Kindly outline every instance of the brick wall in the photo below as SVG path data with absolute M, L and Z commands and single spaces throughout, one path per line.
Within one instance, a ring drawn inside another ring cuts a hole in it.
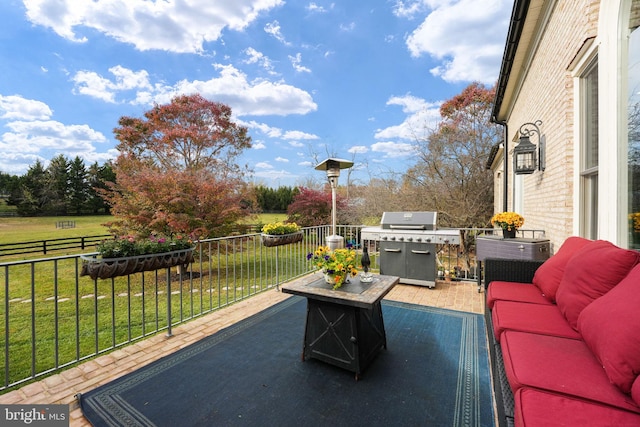
M 538 44 L 530 47 L 534 50 L 533 58 L 508 120 L 510 155 L 515 144 L 513 140 L 522 124 L 539 120 L 544 123 L 539 128 L 546 138 L 546 171 L 523 176 L 523 212 L 519 212 L 525 217 L 525 228 L 544 229 L 552 244 L 552 249 L 556 249 L 573 231 L 573 191 L 573 175 L 576 160 L 574 156 L 574 81 L 568 68 L 586 39 L 597 35 L 599 1 L 587 0 L 557 1 L 542 29 Z M 496 207 L 502 206 L 499 194 L 496 198 Z M 513 188 L 513 174 L 508 187 Z M 509 207 L 514 206 L 509 194 Z M 537 137 L 533 136 L 531 141 L 537 144 Z

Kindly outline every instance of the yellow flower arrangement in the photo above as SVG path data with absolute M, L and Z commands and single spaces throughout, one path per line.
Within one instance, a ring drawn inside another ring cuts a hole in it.
M 294 222 L 290 223 L 282 222 L 274 222 L 276 223 L 271 223 L 264 225 L 262 229 L 262 233 L 270 235 L 281 235 L 295 233 L 300 231 L 300 227 Z
M 331 251 L 329 247 L 325 246 L 319 246 L 314 252 L 308 253 L 307 260 L 311 260 L 314 266 L 321 269 L 324 273 L 335 277 L 335 283 L 333 289 L 339 289 L 349 276 L 356 276 L 358 273 L 356 266 L 356 251 L 350 248 L 341 248 Z
M 492 217 L 491 222 L 493 226 L 497 226 L 501 228 L 506 230 L 519 229 L 523 225 L 524 221 L 523 217 L 517 213 L 513 212 L 502 212 L 496 214 Z
M 640 232 L 640 212 L 635 212 L 630 214 L 629 215 L 629 219 L 631 222 L 632 227 L 632 231 L 637 233 Z

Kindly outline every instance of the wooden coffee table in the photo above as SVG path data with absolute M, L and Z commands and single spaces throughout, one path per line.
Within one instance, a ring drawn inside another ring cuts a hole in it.
M 337 290 L 333 290 L 331 285 L 326 283 L 321 273 L 316 273 L 281 285 L 282 292 L 303 296 L 307 298 L 307 312 L 302 357 L 302 361 L 312 358 L 355 372 L 356 381 L 382 348 L 386 348 L 386 337 L 380 300 L 400 281 L 398 276 L 375 275 L 371 283 L 362 283 L 358 277 L 351 277 L 350 281 Z

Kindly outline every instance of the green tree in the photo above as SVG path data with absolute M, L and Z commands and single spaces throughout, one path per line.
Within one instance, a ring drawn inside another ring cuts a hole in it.
M 87 179 L 88 191 L 86 203 L 86 206 L 89 212 L 96 214 L 101 213 L 110 214 L 110 206 L 103 197 L 101 197 L 100 192 L 106 191 L 108 187 L 108 183 L 116 183 L 116 178 L 115 173 L 113 170 L 111 162 L 107 162 L 100 167 L 96 161 L 87 169 Z
M 183 95 L 173 98 L 169 104 L 159 105 L 144 113 L 144 118 L 121 117 L 114 133 L 119 142 L 117 148 L 120 154 L 112 166 L 118 180 L 103 194 L 117 219 L 111 226 L 113 232 L 146 234 L 153 231 L 169 234 L 178 233 L 192 233 L 206 237 L 220 236 L 229 233 L 236 222 L 250 213 L 252 194 L 243 178 L 247 171 L 236 164 L 236 159 L 243 150 L 251 146 L 246 127 L 239 126 L 231 120 L 231 108 L 223 104 L 209 101 L 198 95 Z
M 62 215 L 66 214 L 67 200 L 69 188 L 69 174 L 70 162 L 64 155 L 60 154 L 51 160 L 47 169 L 47 181 L 46 188 L 48 201 L 44 208 L 48 214 L 58 215 Z
M 89 184 L 87 180 L 88 174 L 83 160 L 78 155 L 69 164 L 68 177 L 67 200 L 67 212 L 71 214 L 75 214 L 79 215 L 86 208 L 89 197 Z
M 48 174 L 41 162 L 38 159 L 35 164 L 30 167 L 27 172 L 22 178 L 22 184 L 19 194 L 16 198 L 16 203 L 18 214 L 24 216 L 30 216 L 41 215 L 45 213 L 45 208 L 49 202 L 49 193 L 47 187 L 49 181 Z

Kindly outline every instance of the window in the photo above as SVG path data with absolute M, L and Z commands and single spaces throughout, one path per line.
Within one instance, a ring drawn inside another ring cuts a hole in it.
M 640 28 L 640 0 L 632 0 L 628 26 L 630 34 L 628 42 L 627 69 L 627 95 L 628 103 L 627 112 L 628 162 L 628 177 L 629 205 L 628 209 L 629 219 L 628 223 L 629 239 L 629 247 L 640 250 Z
M 597 239 L 598 207 L 598 71 L 597 60 L 594 60 L 586 70 L 581 79 L 581 157 L 580 163 L 581 207 L 581 235 L 586 238 Z

